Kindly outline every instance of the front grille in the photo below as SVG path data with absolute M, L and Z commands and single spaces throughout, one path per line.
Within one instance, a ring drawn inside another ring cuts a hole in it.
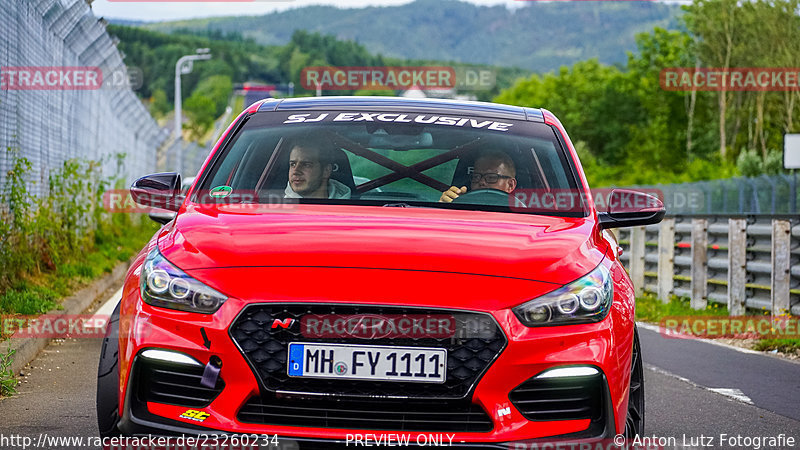
M 136 375 L 139 388 L 137 394 L 138 400 L 142 402 L 151 402 L 191 407 L 204 407 L 209 405 L 224 388 L 224 381 L 219 377 L 213 390 L 200 385 L 204 369 L 203 367 L 148 360 L 144 358 L 138 358 L 136 365 Z
M 599 420 L 602 415 L 604 382 L 602 374 L 589 376 L 554 378 L 530 379 L 511 391 L 509 398 L 512 403 L 523 415 L 526 419 L 534 421 L 574 420 L 585 419 Z
M 435 402 L 415 400 L 359 399 L 303 398 L 295 396 L 279 396 L 260 397 L 256 396 L 249 399 L 240 410 L 237 417 L 240 422 L 269 425 L 332 428 L 383 430 L 429 432 L 490 432 L 493 427 L 491 419 L 481 407 L 464 400 Z
M 357 397 L 391 397 L 452 399 L 467 398 L 473 387 L 506 345 L 506 338 L 496 321 L 487 314 L 459 311 L 364 305 L 298 304 L 256 304 L 247 306 L 230 327 L 230 334 L 259 380 L 266 392 L 298 392 Z M 288 346 L 289 342 L 307 342 L 447 348 L 447 369 L 445 382 L 440 384 L 387 381 L 375 381 L 332 379 L 316 379 L 289 377 L 287 373 Z M 486 328 L 482 334 L 471 334 L 465 337 L 388 337 L 367 339 L 348 337 L 304 337 L 298 324 L 305 314 L 322 315 L 406 315 L 410 316 L 452 314 L 455 320 L 456 329 L 465 329 L 475 323 L 482 323 Z M 295 324 L 287 328 L 271 327 L 274 320 L 295 319 Z

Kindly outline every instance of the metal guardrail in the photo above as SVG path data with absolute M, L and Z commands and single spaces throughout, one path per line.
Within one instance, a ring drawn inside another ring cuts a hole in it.
M 787 311 L 800 316 L 800 215 L 775 216 L 771 215 L 675 215 L 666 217 L 660 224 L 618 230 L 618 237 L 623 248 L 621 259 L 630 274 L 639 295 L 644 291 L 652 292 L 665 301 L 672 295 L 689 297 L 693 308 L 701 309 L 711 302 L 727 305 L 731 315 L 742 315 L 746 308 L 772 311 L 775 315 Z

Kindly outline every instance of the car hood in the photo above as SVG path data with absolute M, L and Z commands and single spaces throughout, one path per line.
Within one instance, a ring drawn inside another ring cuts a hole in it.
M 167 259 L 183 270 L 242 267 L 327 267 L 405 270 L 451 273 L 513 278 L 559 284 L 566 284 L 588 273 L 602 260 L 603 254 L 593 236 L 594 222 L 589 218 L 568 218 L 476 211 L 451 210 L 432 208 L 393 208 L 328 205 L 203 205 L 189 204 L 162 233 L 159 239 L 159 248 Z

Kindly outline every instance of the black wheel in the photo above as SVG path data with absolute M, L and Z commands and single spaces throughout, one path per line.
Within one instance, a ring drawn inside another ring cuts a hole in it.
M 629 397 L 625 430 L 625 435 L 626 439 L 631 440 L 636 436 L 640 436 L 644 433 L 645 415 L 645 398 L 643 364 L 638 334 L 638 330 L 634 326 L 634 340 L 632 352 L 632 362 L 631 375 L 629 389 Z
M 119 421 L 118 383 L 119 379 L 119 325 L 120 305 L 118 305 L 111 316 L 103 342 L 99 361 L 97 387 L 96 406 L 99 433 L 100 437 L 111 437 L 120 435 L 117 425 Z

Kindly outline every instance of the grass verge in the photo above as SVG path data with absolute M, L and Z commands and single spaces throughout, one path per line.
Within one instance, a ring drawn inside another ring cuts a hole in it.
M 32 172 L 33 164 L 16 148 L 8 147 L 5 155 L 10 167 L 0 188 L 0 342 L 15 331 L 21 321 L 60 307 L 60 300 L 110 271 L 120 262 L 136 254 L 159 227 L 146 216 L 112 212 L 105 206 L 105 194 L 111 189 L 123 189 L 127 182 L 120 176 L 126 160 L 125 154 L 116 154 L 99 160 L 70 159 L 47 171 L 47 181 L 33 191 L 32 187 L 41 181 L 41 174 Z M 0 355 L 0 396 L 12 393 L 16 383 L 10 370 L 13 351 Z M 115 161 L 117 166 L 112 177 L 103 176 L 103 167 Z
M 689 300 L 685 298 L 674 296 L 665 304 L 653 294 L 646 293 L 640 297 L 636 298 L 636 320 L 656 323 L 660 323 L 663 318 L 677 316 L 725 316 L 729 314 L 726 306 L 709 302 L 706 308 L 698 310 L 691 308 Z
M 34 316 L 45 313 L 53 309 L 61 309 L 60 300 L 104 275 L 111 272 L 116 265 L 129 259 L 141 250 L 141 249 L 157 230 L 158 226 L 143 214 L 138 220 L 134 219 L 134 225 L 117 229 L 110 233 L 96 233 L 94 248 L 81 255 L 59 265 L 54 270 L 21 276 L 13 286 L 0 294 L 0 317 L 17 318 L 22 315 L 27 316 Z M 9 348 L 5 354 L 0 353 L 0 398 L 15 394 L 18 381 L 10 369 L 15 351 Z M 5 326 L 0 326 L 0 343 L 8 339 Z
M 59 265 L 54 270 L 20 275 L 10 288 L 0 295 L 0 314 L 11 315 L 32 315 L 41 314 L 59 307 L 59 300 L 107 273 L 111 272 L 118 263 L 128 260 L 140 250 L 158 228 L 155 223 L 144 217 L 147 222 L 142 221 L 138 226 L 130 226 L 118 235 L 105 236 L 96 243 L 94 248 Z M 2 329 L 0 329 L 0 341 L 4 338 Z
M 9 348 L 6 354 L 0 353 L 0 398 L 12 395 L 16 393 L 16 387 L 18 382 L 11 370 L 10 367 L 15 351 Z
M 776 350 L 779 352 L 783 353 L 800 355 L 800 339 L 763 339 L 754 344 L 753 349 L 763 351 L 771 351 Z

